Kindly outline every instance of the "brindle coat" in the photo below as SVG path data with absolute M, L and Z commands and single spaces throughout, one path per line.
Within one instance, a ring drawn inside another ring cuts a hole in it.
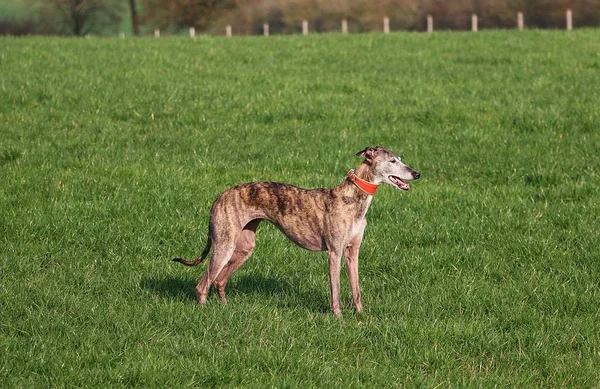
M 263 220 L 268 220 L 278 227 L 291 241 L 310 251 L 328 251 L 331 300 L 331 308 L 335 315 L 341 315 L 339 292 L 341 257 L 344 256 L 355 309 L 360 312 L 362 308 L 358 272 L 358 255 L 366 223 L 365 215 L 373 198 L 361 189 L 347 177 L 340 185 L 332 188 L 307 190 L 286 184 L 271 182 L 257 182 L 242 184 L 227 190 L 220 195 L 213 204 L 211 211 L 207 244 L 202 254 L 194 261 L 187 261 L 177 257 L 173 260 L 191 266 L 200 263 L 212 248 L 212 255 L 206 272 L 196 287 L 196 293 L 200 304 L 205 305 L 210 284 L 214 284 L 222 301 L 226 303 L 225 289 L 228 279 L 246 260 L 253 253 L 257 226 Z M 408 190 L 409 186 L 401 180 L 419 179 L 420 174 L 402 163 L 396 154 L 386 149 L 367 147 L 356 155 L 366 158 L 355 171 L 355 176 L 375 184 L 385 182 L 400 189 Z

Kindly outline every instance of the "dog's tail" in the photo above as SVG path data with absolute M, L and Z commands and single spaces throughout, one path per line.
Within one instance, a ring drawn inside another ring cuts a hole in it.
M 181 263 L 187 266 L 193 266 L 197 265 L 203 261 L 204 259 L 208 254 L 211 248 L 212 242 L 212 240 L 209 233 L 209 235 L 206 246 L 203 251 L 202 254 L 193 261 L 188 261 L 182 258 L 173 258 L 173 261 Z

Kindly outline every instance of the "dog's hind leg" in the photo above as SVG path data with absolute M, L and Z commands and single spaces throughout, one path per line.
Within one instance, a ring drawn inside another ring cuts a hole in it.
M 235 250 L 235 244 L 227 242 L 217 242 L 213 241 L 213 249 L 208 267 L 206 272 L 196 287 L 196 292 L 198 300 L 201 306 L 205 305 L 207 298 L 207 296 L 210 286 L 215 280 L 222 270 L 230 260 Z
M 262 219 L 255 219 L 245 226 L 237 240 L 235 250 L 230 260 L 227 264 L 221 271 L 215 280 L 214 285 L 222 302 L 225 304 L 227 303 L 225 292 L 225 288 L 231 275 L 242 266 L 245 261 L 250 257 L 254 250 L 255 246 L 256 230 L 261 220 Z

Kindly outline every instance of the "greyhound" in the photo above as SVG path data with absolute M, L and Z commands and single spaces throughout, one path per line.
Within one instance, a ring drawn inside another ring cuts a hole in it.
M 210 285 L 214 285 L 222 302 L 226 304 L 225 288 L 229 278 L 251 255 L 255 247 L 256 230 L 262 220 L 268 220 L 280 229 L 288 238 L 301 247 L 313 251 L 328 251 L 330 289 L 330 308 L 336 316 L 340 316 L 340 277 L 341 257 L 344 256 L 355 310 L 362 313 L 362 307 L 358 273 L 358 256 L 366 224 L 365 216 L 379 184 L 386 183 L 400 190 L 407 191 L 411 188 L 405 181 L 418 179 L 421 174 L 401 162 L 395 153 L 380 147 L 368 147 L 356 154 L 365 160 L 355 169 L 351 170 L 341 184 L 333 188 L 308 190 L 287 184 L 272 182 L 255 182 L 242 184 L 229 189 L 218 196 L 211 209 L 207 243 L 201 255 L 194 262 L 178 258 L 172 260 L 191 267 L 202 262 L 212 248 L 212 253 L 207 270 L 195 289 L 200 306 L 205 306 Z

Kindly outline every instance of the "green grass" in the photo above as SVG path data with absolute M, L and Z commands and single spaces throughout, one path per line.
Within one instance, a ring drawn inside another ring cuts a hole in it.
M 600 255 L 598 194 L 600 190 L 600 30 L 554 31 L 315 36 L 181 39 L 0 39 L 0 370 L 0 387 L 86 386 L 91 387 L 139 386 L 349 387 L 433 386 L 597 387 L 600 382 Z M 204 248 L 210 204 L 221 191 L 240 182 L 256 180 L 283 181 L 305 187 L 333 186 L 360 162 L 353 154 L 370 144 L 392 148 L 423 175 L 408 194 L 382 187 L 371 207 L 361 253 L 361 283 L 366 314 L 353 314 L 346 276 L 342 278 L 343 319 L 329 313 L 326 255 L 297 249 L 272 226 L 260 225 L 257 252 L 233 277 L 228 288 L 229 305 L 223 307 L 212 292 L 206 309 L 197 308 L 193 289 L 205 266 L 188 269 L 169 260 L 175 256 L 194 257 Z

